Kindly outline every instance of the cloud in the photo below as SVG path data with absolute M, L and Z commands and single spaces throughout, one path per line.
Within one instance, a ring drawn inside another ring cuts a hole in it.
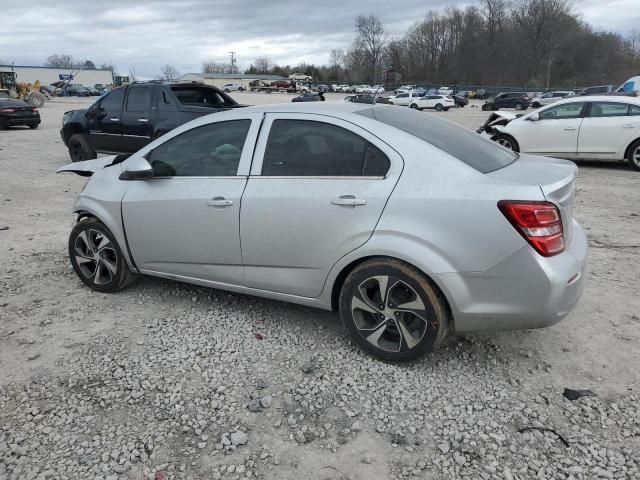
M 136 1 L 114 0 L 97 5 L 91 1 L 67 0 L 54 5 L 49 1 L 32 0 L 24 4 L 10 2 L 3 6 L 3 27 L 0 31 L 0 59 L 18 64 L 42 64 L 50 54 L 67 53 L 78 59 L 91 59 L 97 64 L 109 62 L 125 73 L 133 66 L 137 74 L 151 78 L 158 75 L 161 65 L 171 64 L 183 73 L 200 71 L 202 60 L 228 61 L 230 51 L 235 51 L 240 68 L 245 68 L 257 56 L 268 56 L 280 64 L 296 64 L 302 61 L 316 63 L 327 62 L 331 48 L 348 48 L 354 37 L 354 19 L 356 15 L 374 13 L 382 19 L 388 36 L 399 36 L 413 23 L 421 19 L 431 9 L 439 10 L 448 5 L 464 6 L 473 3 L 466 0 L 407 0 L 394 4 L 386 0 L 370 0 L 366 2 L 350 2 L 335 0 L 316 2 L 281 0 L 258 1 L 254 0 L 140 0 Z M 573 4 L 584 20 L 601 29 L 626 32 L 639 23 L 640 17 L 634 0 L 613 0 L 605 4 L 598 0 L 579 0 Z

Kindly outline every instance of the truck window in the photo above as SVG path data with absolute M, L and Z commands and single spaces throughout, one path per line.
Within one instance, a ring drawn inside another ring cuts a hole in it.
M 224 99 L 212 88 L 202 88 L 195 86 L 183 87 L 176 87 L 170 88 L 181 104 L 192 106 L 208 106 L 206 107 L 225 105 Z
M 132 112 L 146 112 L 150 110 L 151 106 L 151 96 L 152 88 L 141 86 L 139 87 L 133 86 L 129 88 L 129 93 L 127 99 L 127 103 L 126 110 Z
M 124 94 L 125 88 L 118 88 L 113 90 L 105 96 L 100 100 L 100 107 L 105 110 L 110 111 L 121 111 L 124 98 Z

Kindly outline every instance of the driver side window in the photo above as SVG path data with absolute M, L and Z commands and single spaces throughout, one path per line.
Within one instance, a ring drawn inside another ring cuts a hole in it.
M 210 124 L 194 128 L 167 141 L 151 151 L 148 160 L 152 167 L 155 177 L 203 176 L 207 177 L 232 176 L 236 175 L 242 152 L 250 125 L 252 120 L 234 120 Z
M 539 112 L 539 120 L 564 119 L 572 119 L 580 117 L 583 109 L 584 103 L 580 102 L 578 103 L 569 103 L 556 106 L 543 111 Z

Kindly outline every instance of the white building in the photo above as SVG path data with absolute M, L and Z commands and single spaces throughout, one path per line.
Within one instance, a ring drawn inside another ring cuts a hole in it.
M 66 69 L 45 67 L 25 66 L 0 65 L 0 72 L 9 72 L 14 71 L 16 74 L 16 81 L 32 84 L 39 80 L 41 85 L 48 85 L 63 80 L 67 80 L 71 77 L 70 83 L 83 85 L 88 87 L 92 87 L 96 84 L 101 84 L 105 85 L 114 83 L 113 74 L 112 70 L 102 70 L 98 69 L 92 70 L 84 70 Z

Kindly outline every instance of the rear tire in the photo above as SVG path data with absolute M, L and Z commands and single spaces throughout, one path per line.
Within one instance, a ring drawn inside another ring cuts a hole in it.
M 439 103 L 435 105 L 435 110 L 438 111 L 442 111 L 443 109 L 443 105 Z
M 342 321 L 354 341 L 370 354 L 384 360 L 399 362 L 414 360 L 436 349 L 448 333 L 449 315 L 446 302 L 442 295 L 426 276 L 412 266 L 395 259 L 380 258 L 366 261 L 354 269 L 348 276 L 342 286 L 339 303 Z
M 518 110 L 523 110 L 524 108 L 523 104 L 521 103 L 516 103 L 515 105 L 515 109 Z
M 637 140 L 629 147 L 627 155 L 627 160 L 631 167 L 636 170 L 640 172 L 640 140 Z
M 86 135 L 82 134 L 74 134 L 69 138 L 68 144 L 69 156 L 73 162 L 83 161 L 97 158 L 96 153 L 91 146 Z
M 532 104 L 532 108 L 540 108 L 541 104 L 539 102 L 535 102 Z
M 494 139 L 495 142 L 515 152 L 519 152 L 519 146 L 516 140 L 512 136 L 505 134 L 498 134 Z
M 39 126 L 39 124 L 30 124 L 29 127 L 31 129 L 37 129 Z
M 114 237 L 105 225 L 97 219 L 92 217 L 79 221 L 72 230 L 69 238 L 68 249 L 72 267 L 81 280 L 92 290 L 105 293 L 114 293 L 132 284 L 136 279 L 136 275 L 130 270 Z
M 451 107 L 447 107 L 442 109 L 445 111 L 446 113 L 450 108 Z

